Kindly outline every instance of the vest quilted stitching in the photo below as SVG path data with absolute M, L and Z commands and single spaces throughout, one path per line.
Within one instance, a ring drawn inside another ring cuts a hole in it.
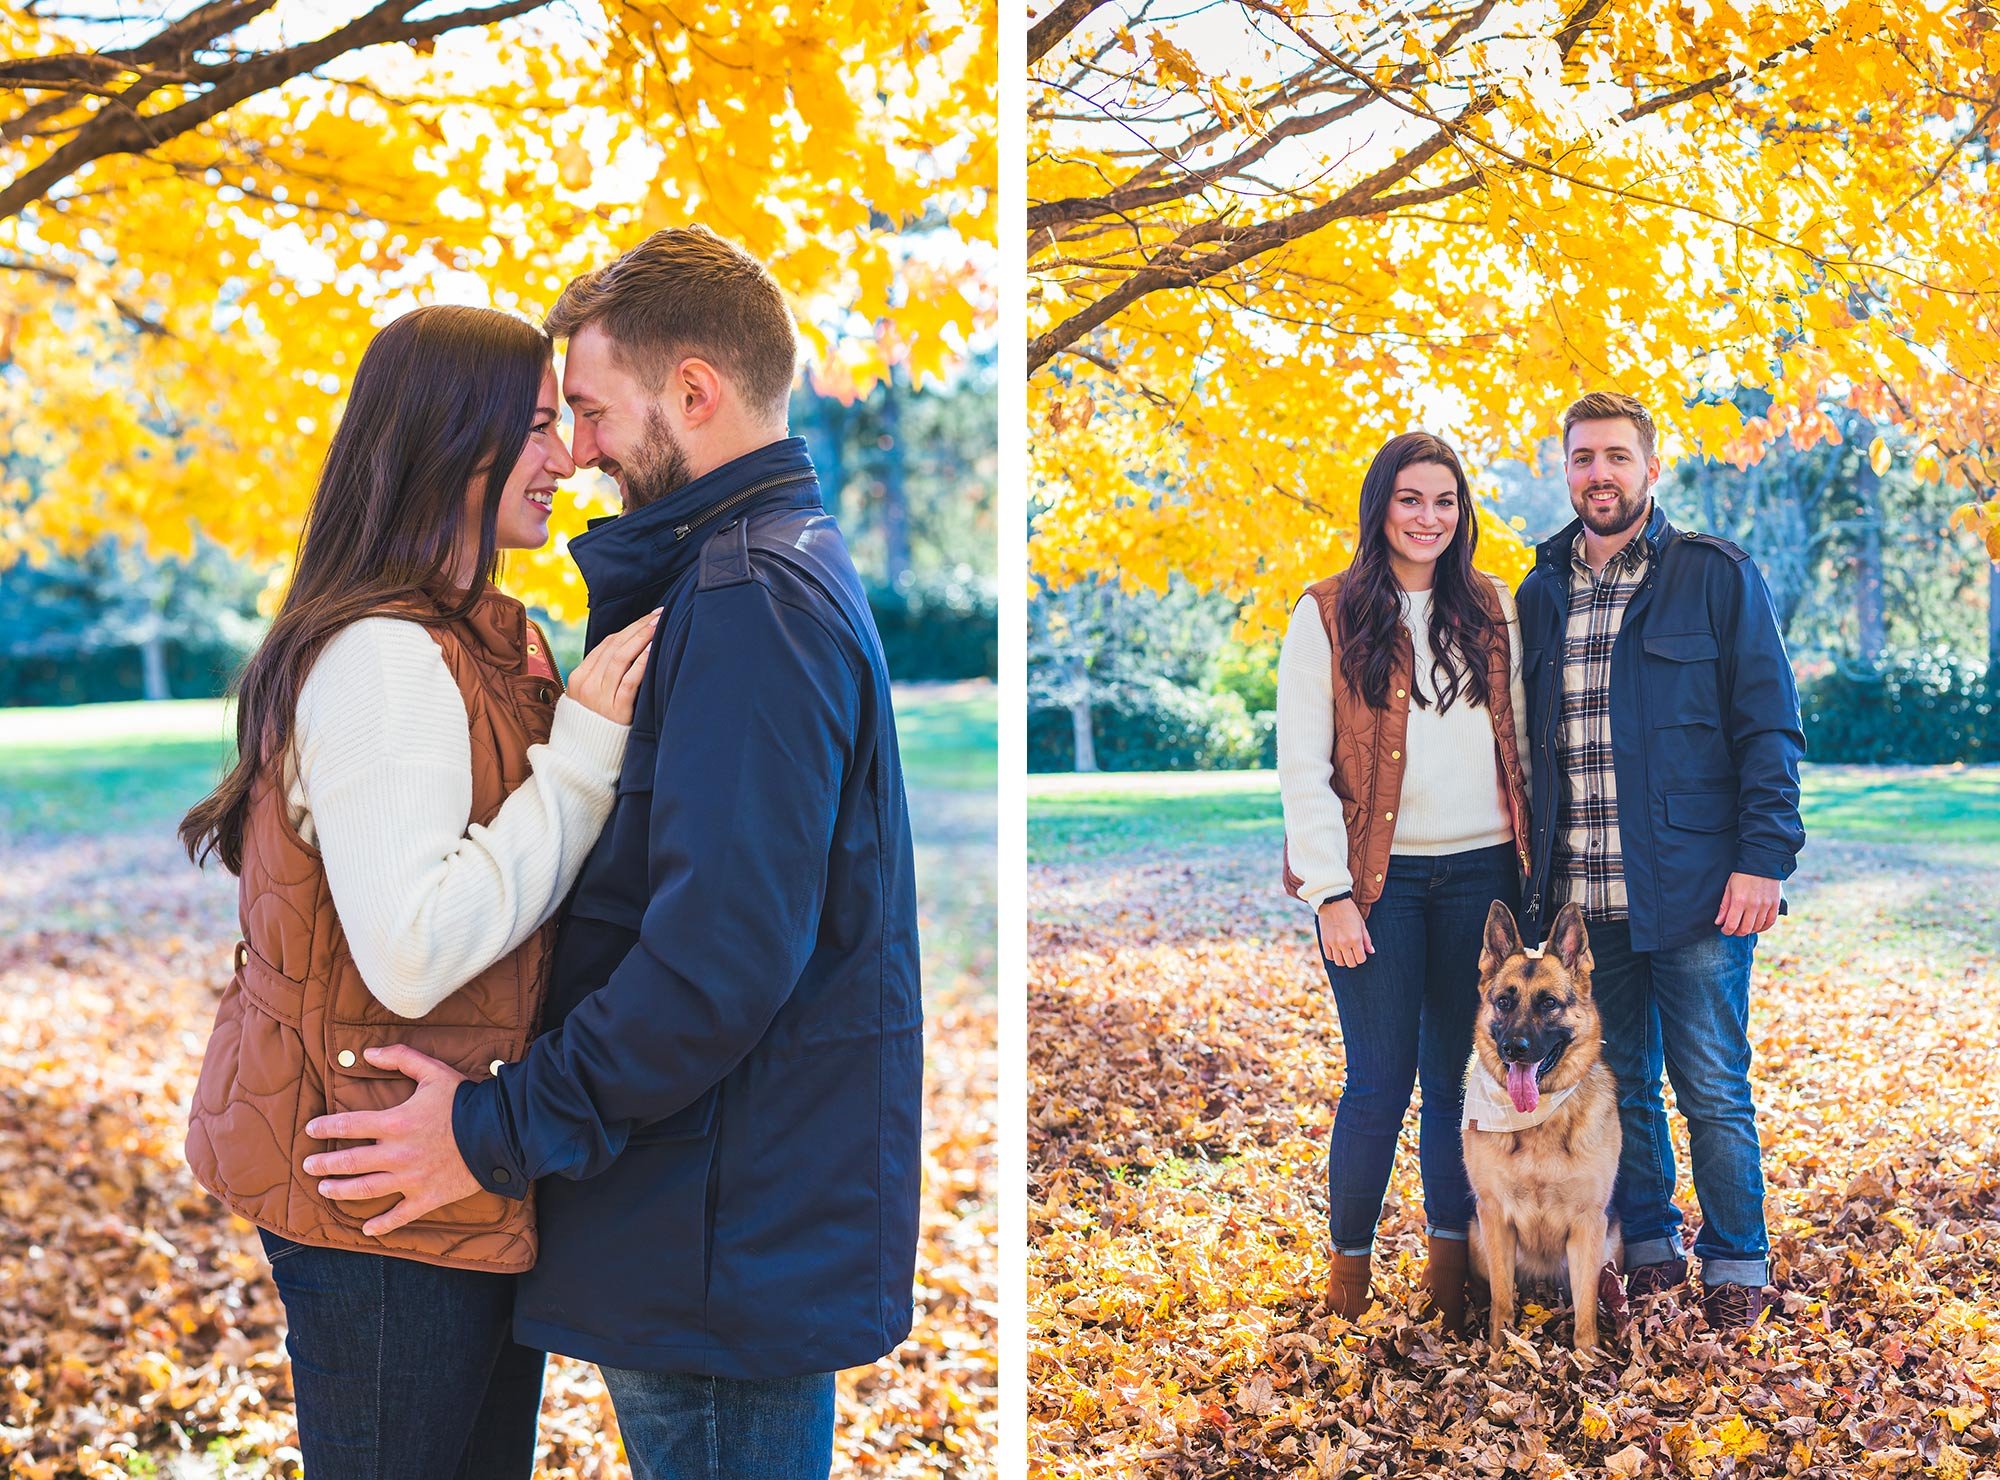
M 271 766 L 252 791 L 239 882 L 240 942 L 233 977 L 223 993 L 191 1107 L 185 1154 L 198 1180 L 228 1207 L 261 1228 L 305 1244 L 390 1254 L 438 1265 L 519 1273 L 535 1258 L 533 1195 L 518 1201 L 481 1191 L 381 1238 L 368 1238 L 359 1228 L 392 1205 L 391 1199 L 339 1203 L 323 1198 L 299 1164 L 309 1153 L 350 1143 L 320 1143 L 304 1135 L 305 1123 L 323 1112 L 386 1109 L 409 1097 L 411 1080 L 367 1065 L 362 1052 L 369 1046 L 403 1041 L 475 1078 L 486 1078 L 493 1062 L 519 1059 L 536 1027 L 547 983 L 555 925 L 545 922 L 520 946 L 466 983 L 421 1020 L 403 1019 L 374 999 L 352 961 L 318 854 L 289 823 L 282 786 Z M 465 702 L 473 766 L 472 823 L 487 824 L 529 773 L 527 749 L 548 739 L 559 683 L 529 670 L 524 646 L 532 626 L 520 604 L 490 589 L 466 618 L 428 627 Z

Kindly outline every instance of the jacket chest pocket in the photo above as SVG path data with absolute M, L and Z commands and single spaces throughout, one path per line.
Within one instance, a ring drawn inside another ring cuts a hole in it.
M 1712 632 L 1649 634 L 1643 640 L 1646 695 L 1650 720 L 1655 727 L 1699 725 L 1720 729 L 1721 721 L 1718 674 L 1719 647 Z

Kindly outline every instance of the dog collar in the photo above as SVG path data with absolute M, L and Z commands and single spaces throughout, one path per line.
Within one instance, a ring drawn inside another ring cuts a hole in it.
M 1476 1053 L 1468 1060 L 1461 1120 L 1461 1129 L 1494 1133 L 1524 1130 L 1544 1123 L 1570 1098 L 1579 1086 L 1574 1084 L 1562 1090 L 1541 1097 L 1534 1111 L 1523 1113 L 1516 1109 L 1504 1089 L 1482 1066 Z

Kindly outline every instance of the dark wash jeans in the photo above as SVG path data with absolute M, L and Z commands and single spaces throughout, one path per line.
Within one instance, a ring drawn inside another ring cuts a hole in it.
M 1693 1178 L 1704 1220 L 1695 1245 L 1704 1283 L 1767 1284 L 1769 1275 L 1760 1148 L 1750 1081 L 1751 1048 L 1747 1034 L 1748 1000 L 1756 937 L 1711 936 L 1668 951 L 1634 952 L 1627 921 L 1588 922 L 1593 963 L 1592 988 L 1603 1020 L 1604 1058 L 1617 1079 L 1623 1143 L 1613 1202 L 1621 1221 L 1628 1269 L 1682 1256 L 1682 1217 L 1672 1198 L 1678 1172 L 1660 1086 L 1663 1067 L 1689 1127 Z
M 599 1368 L 613 1399 L 622 1440 L 635 1480 L 827 1480 L 830 1471 L 835 1417 L 835 1378 L 831 1373 L 761 1380 L 608 1368 Z
M 1419 1153 L 1427 1229 L 1434 1236 L 1464 1239 L 1474 1207 L 1460 1147 L 1463 1085 L 1478 1000 L 1478 963 L 1487 913 L 1496 898 L 1518 912 L 1520 883 L 1515 847 L 1509 843 L 1444 856 L 1391 855 L 1381 894 L 1365 920 L 1375 951 L 1358 967 L 1344 968 L 1322 958 L 1333 991 L 1346 1053 L 1346 1082 L 1338 1104 L 1329 1147 L 1329 1216 L 1335 1252 L 1357 1255 L 1370 1252 L 1413 1084 L 1422 1082 Z
M 285 1309 L 304 1470 L 313 1480 L 528 1480 L 532 1474 L 545 1354 L 517 1345 L 511 1337 L 515 1276 L 440 1267 L 389 1256 L 303 1245 L 259 1230 Z

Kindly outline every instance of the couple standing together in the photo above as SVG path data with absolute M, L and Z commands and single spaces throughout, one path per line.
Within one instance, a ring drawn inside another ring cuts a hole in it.
M 762 264 L 708 232 L 679 228 L 568 284 L 543 330 L 487 309 L 422 308 L 385 327 L 364 354 L 310 506 L 285 604 L 239 684 L 237 768 L 182 824 L 190 854 L 216 853 L 240 879 L 242 938 L 195 1093 L 186 1150 L 201 1183 L 258 1228 L 285 1306 L 303 1459 L 313 1480 L 492 1480 L 531 1475 L 545 1351 L 599 1364 L 637 1477 L 826 1477 L 831 1463 L 835 1370 L 874 1361 L 910 1330 L 918 1209 L 922 1034 L 911 839 L 884 659 L 860 584 L 786 413 L 797 347 L 790 309 Z M 556 486 L 581 462 L 615 478 L 625 509 L 570 544 L 590 596 L 589 653 L 564 687 L 537 626 L 492 584 L 500 550 L 544 545 Z M 562 441 L 552 347 L 568 340 L 561 389 L 575 416 L 575 455 Z
M 1358 552 L 1345 572 L 1311 587 L 1294 612 L 1279 662 L 1278 759 L 1287 835 L 1286 888 L 1312 906 L 1347 1058 L 1329 1149 L 1330 1307 L 1351 1319 L 1368 1305 L 1372 1244 L 1413 1084 L 1421 1081 L 1420 1164 L 1428 1237 L 1426 1296 L 1452 1330 L 1464 1321 L 1472 1202 L 1459 1130 L 1485 920 L 1495 899 L 1519 913 L 1528 939 L 1538 939 L 1566 901 L 1579 904 L 1587 920 L 1605 1060 L 1616 1076 L 1623 1143 L 1614 1195 L 1632 1296 L 1665 1295 L 1688 1281 L 1672 1145 L 1660 1089 L 1663 1068 L 1690 1128 L 1703 1310 L 1718 1329 L 1755 1322 L 1770 1278 L 1746 1017 L 1756 937 L 1783 912 L 1781 889 L 1804 842 L 1797 771 L 1804 744 L 1794 683 L 1770 598 L 1756 565 L 1734 544 L 1672 527 L 1652 496 L 1660 471 L 1653 420 L 1633 397 L 1597 392 L 1563 415 L 1563 455 L 1576 521 L 1540 545 L 1517 598 L 1472 566 L 1478 534 L 1464 471 L 1450 446 L 1422 432 L 1393 438 L 1376 456 L 1362 483 Z

